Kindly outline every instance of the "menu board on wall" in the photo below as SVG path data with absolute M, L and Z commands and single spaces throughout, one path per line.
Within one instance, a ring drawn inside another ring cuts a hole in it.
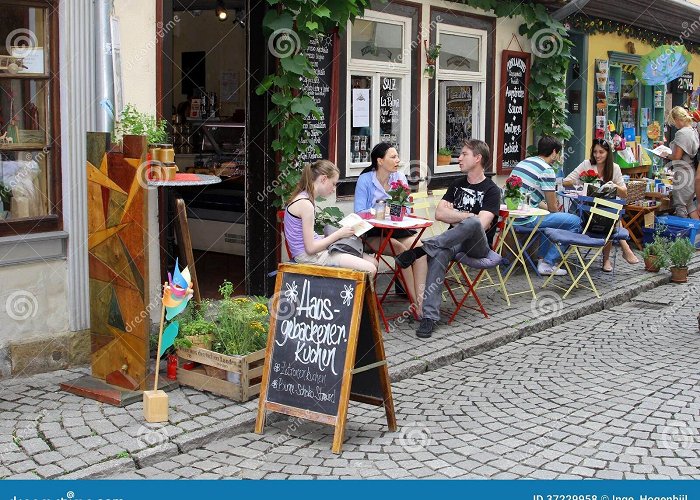
M 504 170 L 511 169 L 525 157 L 525 149 L 527 118 L 527 106 L 528 96 L 527 85 L 529 77 L 530 54 L 516 51 L 503 51 L 501 66 L 501 93 L 499 119 L 499 140 L 497 146 L 498 153 L 496 162 L 497 170 L 499 174 Z
M 451 149 L 454 156 L 459 156 L 462 147 L 463 141 L 472 137 L 473 93 L 473 87 L 470 85 L 450 85 L 448 84 L 445 89 L 445 110 L 446 116 L 445 139 L 445 147 Z
M 400 113 L 401 79 L 394 77 L 382 77 L 380 80 L 380 105 L 379 109 L 380 131 L 380 137 L 382 141 L 398 146 L 400 123 Z
M 335 34 L 327 34 L 310 40 L 305 53 L 317 75 L 315 78 L 301 78 L 303 93 L 312 98 L 320 110 L 321 116 L 317 118 L 309 114 L 304 121 L 304 129 L 309 131 L 309 137 L 320 149 L 319 153 L 315 153 L 313 145 L 304 140 L 300 142 L 307 145 L 300 157 L 301 161 L 310 162 L 323 158 L 329 158 L 330 151 L 329 146 L 331 135 L 331 114 L 333 82 L 332 77 L 334 42 Z

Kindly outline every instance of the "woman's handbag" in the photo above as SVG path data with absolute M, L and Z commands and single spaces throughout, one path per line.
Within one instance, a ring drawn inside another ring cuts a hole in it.
M 331 253 L 338 252 L 353 255 L 361 258 L 363 255 L 363 243 L 361 239 L 355 236 L 340 239 L 328 246 L 328 252 Z M 324 228 L 324 236 L 327 236 L 338 230 L 339 228 L 327 224 Z
M 583 211 L 582 216 L 582 220 L 583 228 L 586 228 L 586 224 L 588 224 L 586 234 L 591 234 L 597 236 L 607 236 L 616 221 L 613 219 L 596 214 L 592 214 L 588 211 Z M 594 198 L 615 199 L 617 195 L 617 188 L 611 181 L 598 188 L 593 195 Z

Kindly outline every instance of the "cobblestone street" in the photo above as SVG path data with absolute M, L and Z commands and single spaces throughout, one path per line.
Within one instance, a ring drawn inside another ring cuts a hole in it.
M 700 304 L 698 288 L 689 285 L 665 285 L 621 305 L 535 334 L 458 363 L 392 384 L 400 430 L 387 433 L 383 411 L 351 402 L 343 454 L 331 454 L 331 427 L 286 419 L 269 424 L 263 436 L 250 433 L 225 439 L 145 468 L 112 477 L 133 478 L 469 478 L 600 478 L 613 479 L 700 478 L 700 395 L 698 391 L 700 351 L 697 314 Z

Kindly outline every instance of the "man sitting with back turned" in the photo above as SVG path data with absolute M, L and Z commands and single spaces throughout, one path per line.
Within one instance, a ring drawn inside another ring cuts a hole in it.
M 451 224 L 451 228 L 439 235 L 422 241 L 424 245 L 407 251 L 396 256 L 396 262 L 400 267 L 405 268 L 424 255 L 428 254 L 428 267 L 423 306 L 423 317 L 416 333 L 419 338 L 430 338 L 436 323 L 440 318 L 440 308 L 444 278 L 448 265 L 459 252 L 473 258 L 501 259 L 496 253 L 491 251 L 491 242 L 495 233 L 500 205 L 501 192 L 495 183 L 485 177 L 484 170 L 490 161 L 490 148 L 485 142 L 478 140 L 466 140 L 459 157 L 460 170 L 467 175 L 453 183 L 437 206 L 435 214 L 436 220 Z
M 529 193 L 531 206 L 549 210 L 550 214 L 543 217 L 538 229 L 553 228 L 562 229 L 581 233 L 581 219 L 573 214 L 559 212 L 556 196 L 556 175 L 552 165 L 559 161 L 562 148 L 562 143 L 556 138 L 544 135 L 538 141 L 538 155 L 521 160 L 513 169 L 511 174 L 520 177 L 523 183 L 521 189 L 524 194 Z M 561 259 L 557 247 L 541 232 L 540 237 L 538 272 L 541 275 L 566 275 L 567 271 L 563 269 L 555 270 L 556 262 Z M 537 221 L 533 219 L 522 225 L 529 229 L 533 229 Z M 566 247 L 562 247 L 562 252 L 566 252 Z

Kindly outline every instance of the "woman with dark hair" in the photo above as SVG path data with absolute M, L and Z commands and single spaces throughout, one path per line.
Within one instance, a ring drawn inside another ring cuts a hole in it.
M 574 169 L 563 181 L 564 187 L 573 187 L 580 182 L 580 175 L 585 171 L 592 169 L 596 171 L 604 183 L 611 182 L 617 187 L 617 196 L 624 199 L 627 195 L 627 189 L 619 165 L 613 162 L 613 156 L 610 144 L 605 139 L 594 139 L 592 145 L 590 152 L 590 159 L 585 160 Z M 620 240 L 620 247 L 623 253 L 623 257 L 629 264 L 637 264 L 639 261 L 625 240 Z M 611 242 L 605 246 L 603 253 L 603 271 L 608 272 L 612 272 L 612 265 L 610 261 Z
M 406 176 L 399 171 L 400 159 L 396 148 L 387 143 L 378 143 L 371 151 L 371 165 L 362 171 L 357 182 L 354 200 L 354 211 L 357 213 L 369 211 L 377 202 L 390 198 L 388 191 L 392 182 L 399 181 L 408 184 Z M 410 269 L 401 270 L 407 285 L 410 296 L 415 300 L 417 316 L 422 317 L 422 310 L 423 294 L 427 272 L 427 259 L 423 257 L 416 260 Z M 398 228 L 393 231 L 392 244 L 396 254 L 402 253 L 410 248 L 416 239 L 416 231 Z M 366 233 L 370 245 L 374 248 L 378 248 L 382 230 L 375 228 Z M 422 244 L 419 239 L 414 246 L 421 246 Z

